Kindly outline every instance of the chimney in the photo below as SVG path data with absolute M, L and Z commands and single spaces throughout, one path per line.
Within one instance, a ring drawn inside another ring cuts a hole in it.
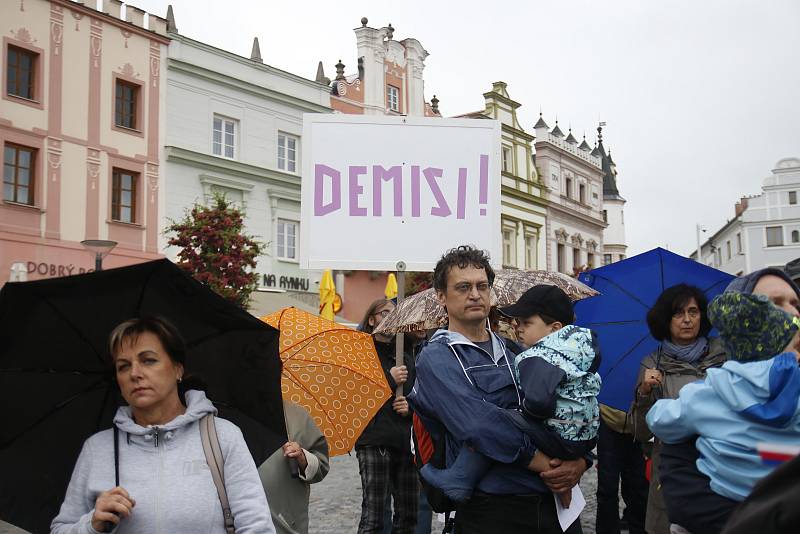
M 178 31 L 173 10 L 171 3 L 168 7 L 166 18 L 167 24 L 167 31 L 170 32 L 178 33 Z
M 744 197 L 742 197 L 740 201 L 735 204 L 735 216 L 737 217 L 741 215 L 747 209 L 748 205 L 748 198 Z
M 259 63 L 263 63 L 260 50 L 259 42 L 257 37 L 254 37 L 251 53 L 251 60 Z
M 121 14 L 121 8 L 122 2 L 119 0 L 103 0 L 102 7 L 103 12 L 108 14 L 113 17 L 119 19 Z
M 127 4 L 126 7 L 126 21 L 135 25 L 143 29 L 144 23 L 144 19 L 145 11 L 137 7 Z
M 323 84 L 327 86 L 330 85 L 331 80 L 325 76 L 324 71 L 323 65 L 322 61 L 319 61 L 318 66 L 317 72 L 315 80 L 317 82 Z
M 166 35 L 168 24 L 167 20 L 156 15 L 149 14 L 149 22 L 148 26 L 149 30 L 163 36 L 167 36 Z

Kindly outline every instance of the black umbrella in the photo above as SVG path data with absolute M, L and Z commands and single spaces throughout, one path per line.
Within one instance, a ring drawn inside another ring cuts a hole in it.
M 185 338 L 188 346 L 186 373 L 200 377 L 207 385 L 207 394 L 223 416 L 237 424 L 242 430 L 257 466 L 286 441 L 280 386 L 281 362 L 278 353 L 279 332 L 221 297 L 186 274 L 167 259 L 121 268 L 69 277 L 21 283 L 7 283 L 0 292 L 0 518 L 28 530 L 46 532 L 65 495 L 69 479 L 84 440 L 96 432 L 111 427 L 113 416 L 121 401 L 113 378 L 107 346 L 108 333 L 120 322 L 141 315 L 158 314 L 172 321 Z

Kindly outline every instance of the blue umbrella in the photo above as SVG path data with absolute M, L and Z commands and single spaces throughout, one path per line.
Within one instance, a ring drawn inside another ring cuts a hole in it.
M 602 358 L 599 372 L 603 381 L 598 399 L 602 403 L 618 409 L 627 411 L 630 407 L 641 360 L 658 347 L 658 341 L 651 337 L 646 321 L 646 315 L 661 293 L 667 288 L 680 283 L 685 283 L 699 287 L 710 299 L 723 291 L 733 276 L 660 248 L 649 251 L 613 264 L 579 274 L 579 280 L 602 293 L 598 296 L 585 299 L 576 303 L 575 310 L 578 325 L 590 328 L 598 334 Z

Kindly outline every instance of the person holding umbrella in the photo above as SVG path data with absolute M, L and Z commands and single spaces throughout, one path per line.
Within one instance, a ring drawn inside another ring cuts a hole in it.
M 357 534 L 381 534 L 384 530 L 385 505 L 390 494 L 395 505 L 392 534 L 413 534 L 416 525 L 418 506 L 418 480 L 411 449 L 411 422 L 408 402 L 404 395 L 388 399 L 369 423 L 355 444 L 363 491 L 361 516 Z M 374 343 L 388 383 L 393 392 L 401 384 L 404 394 L 408 394 L 415 379 L 414 357 L 406 353 L 404 357 L 405 365 L 396 367 L 394 337 L 386 334 L 373 334 Z M 376 327 L 396 306 L 389 299 L 378 299 L 369 306 L 359 327 L 361 331 L 372 334 Z
M 724 348 L 719 338 L 706 338 L 712 327 L 707 315 L 707 299 L 699 288 L 685 284 L 678 284 L 663 291 L 647 314 L 647 322 L 652 336 L 662 343 L 657 350 L 642 360 L 632 410 L 635 437 L 642 443 L 647 443 L 653 436 L 644 418 L 658 399 L 674 399 L 685 384 L 704 378 L 707 369 L 721 366 L 727 359 Z M 661 442 L 656 438 L 651 454 L 652 468 L 646 515 L 646 531 L 651 534 L 669 534 L 670 524 L 662 496 L 658 470 L 660 460 Z
M 109 342 L 116 382 L 127 405 L 119 408 L 114 419 L 114 428 L 100 432 L 87 439 L 75 466 L 60 512 L 51 524 L 51 533 L 115 531 L 119 533 L 164 531 L 184 533 L 202 532 L 217 533 L 230 532 L 201 441 L 200 420 L 217 411 L 203 392 L 193 388 L 189 379 L 183 380 L 187 349 L 178 331 L 166 320 L 155 317 L 142 317 L 123 322 L 112 331 Z M 215 424 L 224 464 L 224 485 L 234 530 L 238 533 L 275 533 L 269 507 L 254 463 L 239 428 L 219 417 Z

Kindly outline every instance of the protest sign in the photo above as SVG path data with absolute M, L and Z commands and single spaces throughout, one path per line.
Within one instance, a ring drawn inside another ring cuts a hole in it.
M 472 244 L 490 252 L 493 263 L 500 263 L 500 177 L 499 168 L 500 124 L 491 120 L 304 114 L 300 248 L 301 267 L 309 269 L 395 270 L 398 261 L 404 261 L 409 271 L 431 270 L 444 250 L 463 244 Z

